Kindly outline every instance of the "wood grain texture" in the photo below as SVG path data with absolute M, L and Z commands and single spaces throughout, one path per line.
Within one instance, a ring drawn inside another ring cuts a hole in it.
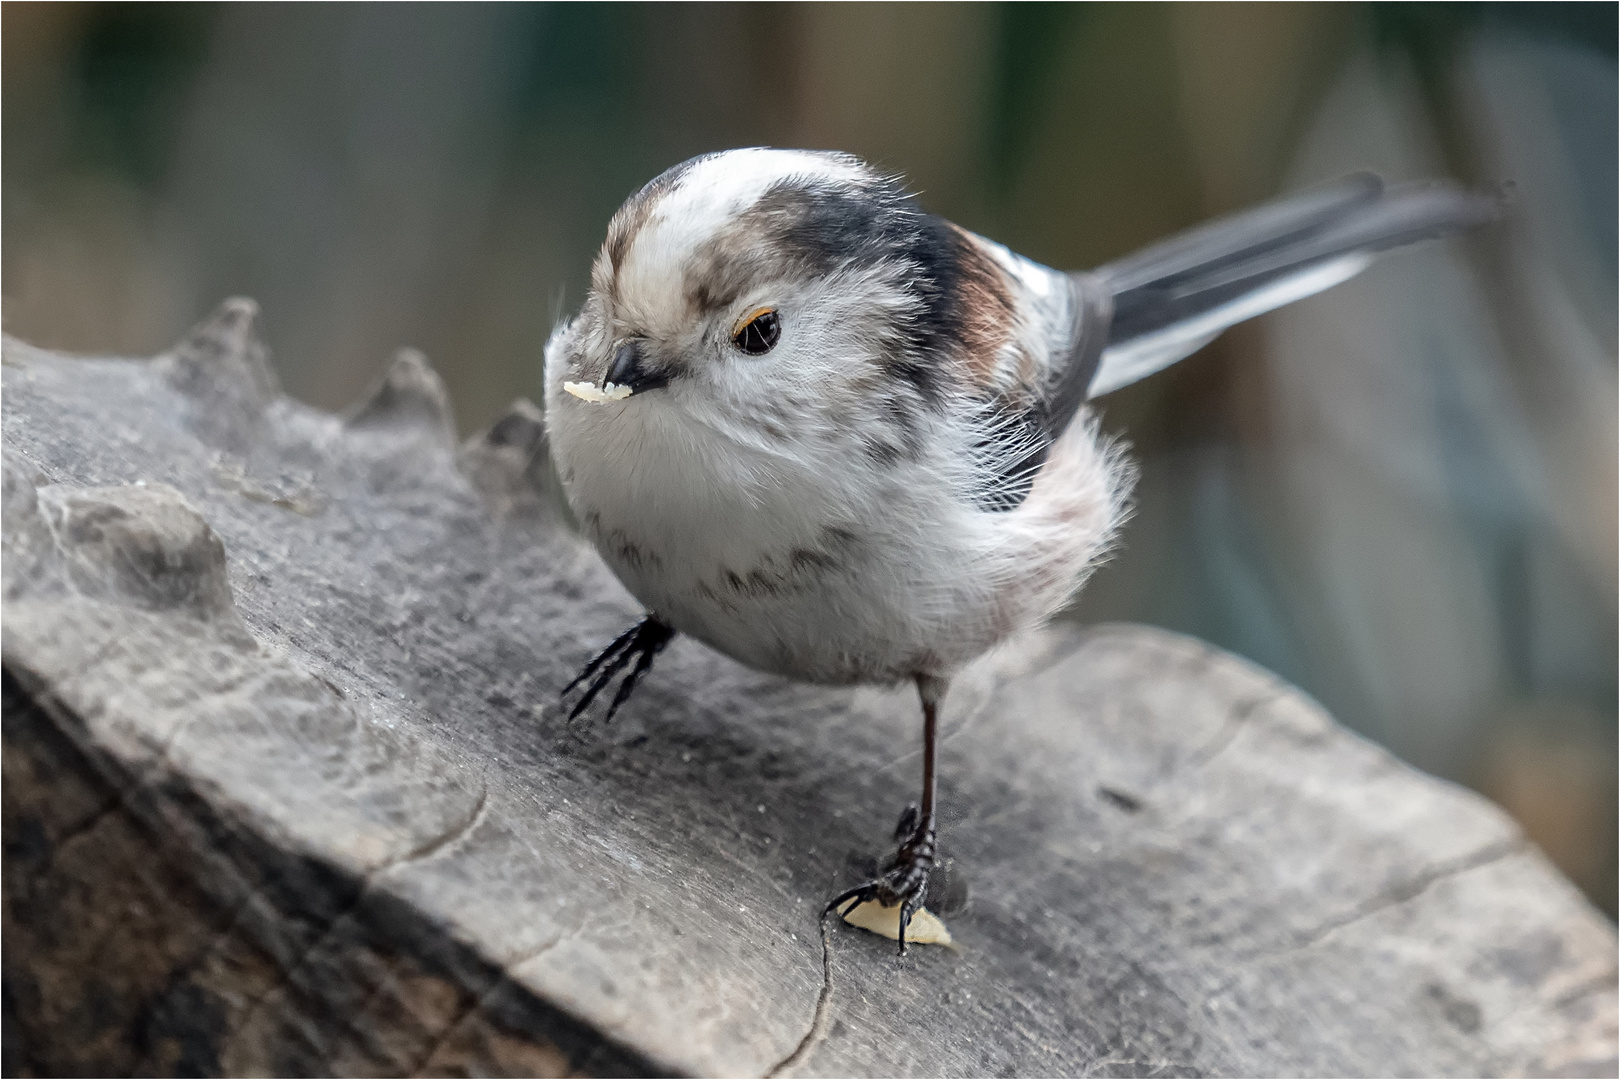
M 566 723 L 555 696 L 582 661 L 639 614 L 633 602 L 567 527 L 545 457 L 543 417 L 525 402 L 456 451 L 443 389 L 420 354 L 401 353 L 370 397 L 339 418 L 278 396 L 249 302 L 236 301 L 157 361 L 72 359 L 5 342 L 5 1048 L 7 1072 L 483 1074 L 1615 1075 L 1615 931 L 1483 799 L 1412 770 L 1337 726 L 1305 697 L 1249 664 L 1188 639 L 1129 625 L 1044 633 L 981 664 L 954 692 L 943 719 L 941 844 L 949 861 L 932 897 L 958 944 L 894 956 L 890 941 L 816 918 L 823 902 L 879 856 L 920 769 L 916 709 L 909 692 L 801 687 L 747 671 L 691 642 L 677 641 L 614 724 Z

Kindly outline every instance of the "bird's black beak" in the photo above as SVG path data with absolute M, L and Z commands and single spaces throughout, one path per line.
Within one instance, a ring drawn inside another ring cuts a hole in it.
M 650 372 L 643 367 L 644 359 L 641 343 L 632 339 L 619 345 L 606 375 L 605 382 L 630 388 L 633 394 L 665 386 L 668 382 L 668 375 Z

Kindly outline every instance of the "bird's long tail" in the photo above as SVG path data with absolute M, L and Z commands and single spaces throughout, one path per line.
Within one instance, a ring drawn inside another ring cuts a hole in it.
M 1198 227 L 1094 271 L 1094 276 L 1113 295 L 1113 319 L 1108 340 L 1088 392 L 1093 398 L 1141 379 L 1194 352 L 1230 326 L 1335 285 L 1363 270 L 1380 251 L 1470 228 L 1496 217 L 1497 201 L 1444 183 L 1403 185 L 1387 188 L 1375 173 L 1357 173 L 1329 185 Z

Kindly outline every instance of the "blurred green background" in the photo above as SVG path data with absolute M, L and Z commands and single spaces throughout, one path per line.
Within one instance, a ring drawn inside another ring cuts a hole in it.
M 1615 4 L 226 5 L 6 4 L 3 9 L 3 277 L 5 330 L 42 345 L 102 354 L 155 354 L 228 294 L 258 298 L 284 387 L 300 399 L 334 409 L 359 396 L 397 345 L 423 347 L 449 384 L 464 432 L 483 426 L 515 396 L 540 397 L 541 346 L 553 322 L 579 301 L 607 219 L 626 195 L 667 166 L 702 151 L 749 144 L 843 148 L 909 177 L 929 208 L 1055 267 L 1092 266 L 1211 215 L 1366 165 L 1397 179 L 1449 175 L 1485 189 L 1512 183 L 1512 215 L 1484 235 L 1395 254 L 1349 285 L 1237 329 L 1191 360 L 1101 402 L 1106 427 L 1131 442 L 1145 472 L 1123 552 L 1096 576 L 1074 617 L 1140 620 L 1192 633 L 1256 660 L 1309 690 L 1342 720 L 1415 764 L 1491 796 L 1612 916 L 1616 899 L 1616 127 Z

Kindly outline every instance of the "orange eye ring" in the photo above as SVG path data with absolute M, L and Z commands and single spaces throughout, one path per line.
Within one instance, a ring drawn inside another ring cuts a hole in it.
M 753 321 L 766 314 L 773 314 L 775 309 L 768 306 L 762 306 L 753 310 L 735 322 L 732 335 L 734 339 Z
M 732 338 L 733 342 L 739 350 L 750 355 L 761 355 L 771 350 L 780 339 L 781 321 L 775 309 L 770 307 L 759 307 L 737 322 Z

